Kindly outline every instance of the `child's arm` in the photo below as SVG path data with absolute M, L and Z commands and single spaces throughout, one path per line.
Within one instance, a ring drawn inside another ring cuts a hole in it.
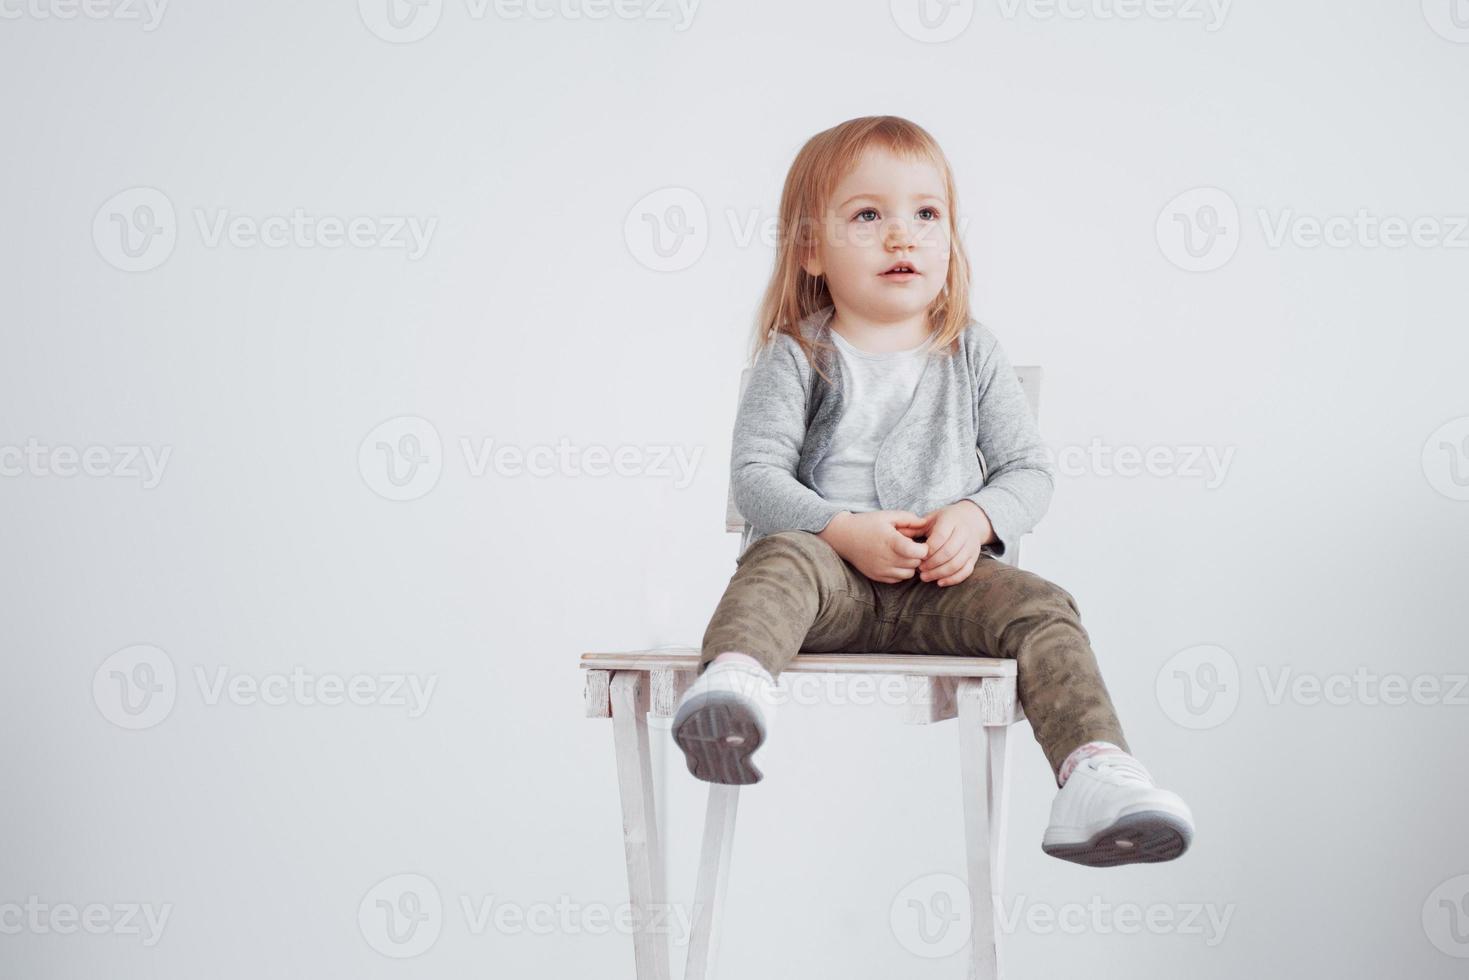
M 977 446 L 987 472 L 980 490 L 963 498 L 973 501 L 986 513 L 998 540 L 992 545 L 995 555 L 1003 555 L 1009 545 L 1034 528 L 1048 508 L 1054 491 L 1054 471 L 1023 389 L 1002 346 L 987 328 L 976 324 L 977 354 Z
M 810 371 L 798 343 L 781 333 L 758 354 L 741 399 L 734 428 L 731 453 L 732 493 L 740 514 L 763 536 L 785 530 L 823 531 L 834 515 L 844 511 L 798 481 L 795 475 L 804 438 L 807 392 L 804 371 Z

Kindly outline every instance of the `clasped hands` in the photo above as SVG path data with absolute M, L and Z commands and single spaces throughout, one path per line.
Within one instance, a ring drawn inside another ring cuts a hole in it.
M 984 544 L 998 540 L 988 518 L 981 506 L 966 498 L 921 516 L 907 511 L 841 512 L 817 535 L 828 542 L 839 555 L 872 580 L 891 584 L 912 578 L 914 574 L 941 587 L 958 584 L 971 574 Z

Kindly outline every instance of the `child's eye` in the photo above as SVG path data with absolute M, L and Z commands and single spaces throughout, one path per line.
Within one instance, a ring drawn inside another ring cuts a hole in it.
M 877 213 L 875 209 L 871 208 L 866 208 L 854 215 L 854 218 L 859 219 L 866 214 L 871 214 L 875 216 Z
M 932 207 L 925 207 L 919 211 L 919 215 L 928 214 L 932 216 L 928 220 L 938 220 L 940 216 L 938 210 Z

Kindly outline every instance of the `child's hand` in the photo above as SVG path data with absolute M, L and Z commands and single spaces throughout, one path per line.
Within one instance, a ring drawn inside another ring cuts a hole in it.
M 924 520 L 908 511 L 872 511 L 859 513 L 843 512 L 835 516 L 818 536 L 827 541 L 839 555 L 871 580 L 890 584 L 912 578 L 919 564 L 929 552 L 928 545 L 912 541 L 913 537 L 923 533 Z
M 984 545 L 998 539 L 984 510 L 969 499 L 961 500 L 923 516 L 928 553 L 919 566 L 921 580 L 934 581 L 941 587 L 961 583 L 971 574 Z

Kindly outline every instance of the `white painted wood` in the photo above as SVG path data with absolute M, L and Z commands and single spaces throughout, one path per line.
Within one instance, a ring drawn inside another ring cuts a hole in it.
M 1012 659 L 980 657 L 848 652 L 844 653 L 800 653 L 783 672 L 820 673 L 861 673 L 948 677 L 1015 677 L 1017 664 Z M 599 652 L 581 654 L 580 666 L 587 669 L 648 671 L 660 669 L 695 670 L 701 653 L 694 649 L 664 648 L 654 651 Z
M 633 932 L 636 980 L 670 980 L 669 942 L 661 924 L 665 921 L 664 874 L 654 801 L 647 718 L 650 682 L 644 673 L 629 670 L 614 672 L 609 687 L 623 822 L 623 833 L 629 884 L 629 900 L 636 918 Z
M 591 718 L 611 718 L 610 695 L 611 671 L 606 670 L 588 669 L 584 671 L 584 690 L 585 716 Z
M 1024 716 L 1019 701 L 1015 676 L 1006 677 L 986 678 L 979 688 L 979 695 L 983 720 L 985 726 L 1006 726 L 1014 723 Z
M 990 698 L 983 693 L 984 681 L 966 678 L 957 682 L 956 693 L 960 745 L 962 801 L 965 825 L 967 883 L 970 895 L 971 913 L 970 962 L 975 980 L 999 980 L 998 923 L 994 898 L 994 861 L 992 857 L 992 794 L 989 738 L 994 730 L 985 726 L 985 714 Z
M 650 715 L 655 718 L 673 718 L 679 701 L 694 679 L 694 670 L 681 670 L 670 667 L 658 667 L 650 670 L 652 689 Z
M 997 910 L 1002 906 L 1004 899 L 1004 875 L 1008 820 L 1010 775 L 1009 759 L 1010 753 L 1009 727 L 1005 725 L 985 726 L 988 746 L 988 805 L 990 842 L 991 888 Z M 996 977 L 1002 977 L 1006 974 L 1004 960 L 1008 937 L 1000 933 L 997 926 L 995 949 Z
M 684 980 L 715 980 L 722 919 L 729 875 L 740 786 L 710 783 L 705 821 Z
M 927 676 L 911 676 L 907 677 L 908 685 L 908 699 L 903 706 L 902 714 L 903 722 L 911 724 L 932 724 L 955 717 L 954 688 L 954 678 Z

